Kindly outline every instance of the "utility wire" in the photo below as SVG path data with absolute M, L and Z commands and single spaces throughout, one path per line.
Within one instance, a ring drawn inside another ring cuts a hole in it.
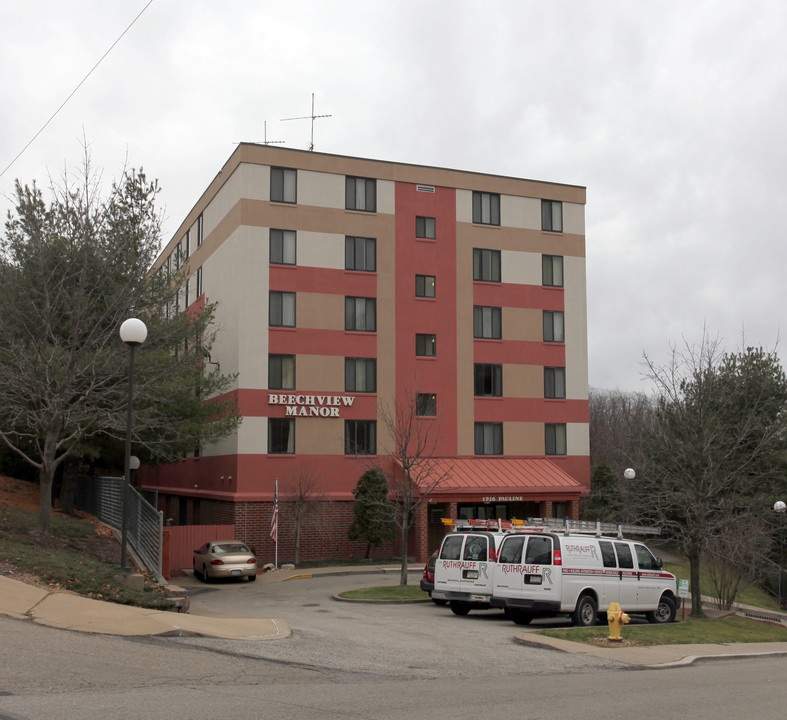
M 51 116 L 31 139 L 4 169 L 0 173 L 0 179 L 6 173 L 32 144 L 59 113 L 67 103 L 92 74 L 118 43 L 154 1 L 150 0 L 149 1 L 102 56 Z

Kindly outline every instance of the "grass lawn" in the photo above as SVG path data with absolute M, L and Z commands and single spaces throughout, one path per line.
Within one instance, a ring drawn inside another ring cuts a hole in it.
M 398 585 L 394 586 L 370 587 L 340 593 L 339 597 L 347 599 L 370 600 L 425 600 L 429 599 L 429 595 L 420 589 L 419 584 L 409 584 L 403 587 Z
M 86 520 L 52 516 L 52 535 L 42 535 L 36 532 L 37 518 L 35 513 L 16 508 L 0 507 L 0 566 L 7 570 L 7 577 L 38 581 L 41 586 L 56 590 L 67 590 L 87 597 L 125 604 L 162 609 L 172 607 L 172 601 L 161 594 L 155 582 L 146 577 L 143 591 L 134 590 L 119 582 L 119 549 L 116 542 L 109 537 L 99 535 L 96 525 Z
M 761 642 L 787 642 L 787 628 L 734 616 L 715 619 L 698 619 L 688 618 L 684 621 L 665 625 L 650 625 L 624 626 L 621 633 L 624 639 L 643 645 L 746 643 Z M 572 641 L 593 644 L 607 640 L 609 633 L 607 627 L 598 626 L 594 628 L 565 628 L 541 630 L 539 634 Z

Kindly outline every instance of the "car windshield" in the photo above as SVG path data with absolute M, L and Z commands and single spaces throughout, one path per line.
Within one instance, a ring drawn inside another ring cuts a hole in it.
M 217 554 L 226 553 L 246 553 L 250 552 L 246 546 L 242 544 L 237 543 L 235 544 L 229 544 L 213 545 L 213 552 Z

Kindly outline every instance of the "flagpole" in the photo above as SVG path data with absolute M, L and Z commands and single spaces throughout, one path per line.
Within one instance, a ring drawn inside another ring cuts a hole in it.
M 278 478 L 275 479 L 275 488 L 271 522 L 270 533 L 271 538 L 274 540 L 275 548 L 275 556 L 274 569 L 278 570 Z

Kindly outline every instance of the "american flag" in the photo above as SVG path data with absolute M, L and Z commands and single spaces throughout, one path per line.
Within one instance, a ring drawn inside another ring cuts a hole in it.
M 275 543 L 277 541 L 278 519 L 278 482 L 276 482 L 273 504 L 273 509 L 270 528 L 270 536 Z

